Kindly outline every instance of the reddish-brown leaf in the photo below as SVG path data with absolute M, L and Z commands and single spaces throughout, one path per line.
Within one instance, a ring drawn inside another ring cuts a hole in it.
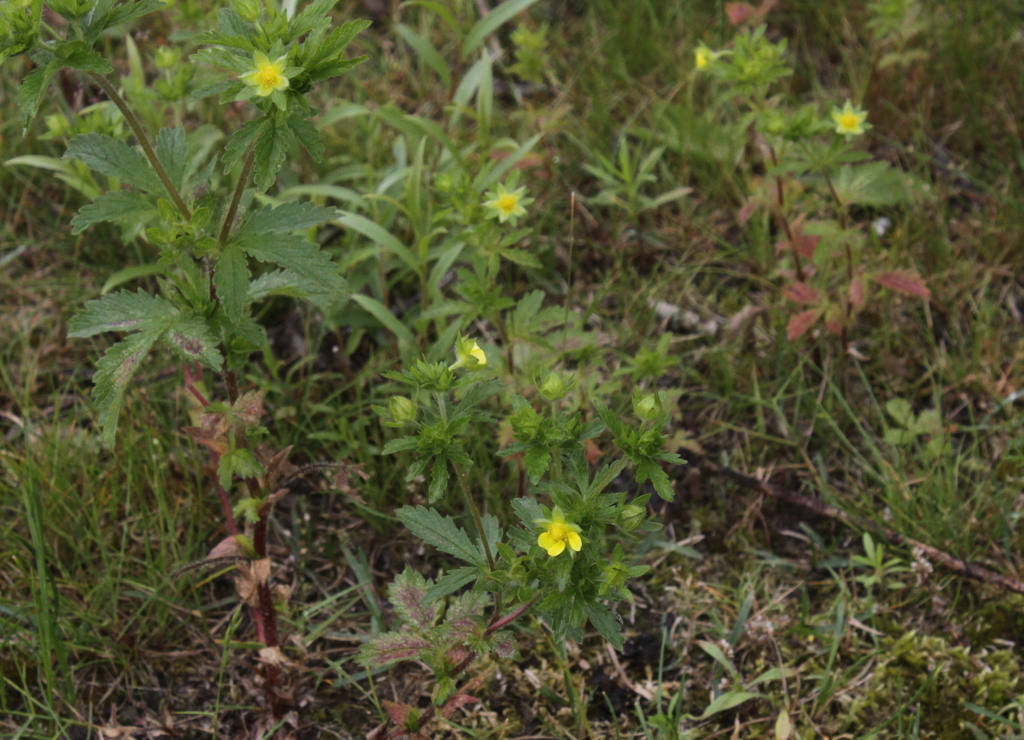
M 820 297 L 818 293 L 815 289 L 803 282 L 794 282 L 783 287 L 783 294 L 790 300 L 800 304 L 809 305 L 814 305 L 820 302 Z
M 928 299 L 932 295 L 922 277 L 914 270 L 897 270 L 879 273 L 875 273 L 872 277 L 876 282 L 885 287 L 903 294 Z
M 750 17 L 756 12 L 756 8 L 749 4 L 744 2 L 730 2 L 725 4 L 725 9 L 730 21 L 734 25 L 738 25 L 742 23 Z
M 863 275 L 856 275 L 850 284 L 848 290 L 848 296 L 851 304 L 857 312 L 863 310 L 866 304 L 866 287 Z
M 801 234 L 798 236 L 794 234 L 794 240 L 796 243 L 796 252 L 802 257 L 806 259 L 813 259 L 818 245 L 821 239 L 820 235 L 811 236 Z
M 439 713 L 444 717 L 448 717 L 457 709 L 462 706 L 478 702 L 480 700 L 464 693 L 459 693 L 448 700 Z
M 745 2 L 731 2 L 725 3 L 725 11 L 732 25 L 739 25 L 748 21 L 758 22 L 764 18 L 778 2 L 780 0 L 763 0 L 759 7 L 756 8 Z
M 787 324 L 787 337 L 790 341 L 794 341 L 802 336 L 816 323 L 823 313 L 823 309 L 815 308 L 802 311 L 794 315 Z
M 409 719 L 409 715 L 415 709 L 407 704 L 403 704 L 395 703 L 390 701 L 384 700 L 383 705 L 394 724 L 402 728 L 409 729 L 406 725 Z

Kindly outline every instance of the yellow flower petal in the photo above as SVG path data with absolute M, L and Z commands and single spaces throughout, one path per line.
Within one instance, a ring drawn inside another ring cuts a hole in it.
M 550 557 L 555 557 L 562 553 L 565 549 L 566 545 L 564 541 L 558 541 L 549 548 L 547 548 L 547 552 Z
M 567 536 L 568 544 L 574 551 L 579 552 L 582 546 L 582 540 L 579 534 L 573 531 L 568 531 Z

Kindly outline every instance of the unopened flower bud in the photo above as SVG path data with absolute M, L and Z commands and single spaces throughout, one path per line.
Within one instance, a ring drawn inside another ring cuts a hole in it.
M 634 504 L 627 504 L 621 508 L 617 516 L 618 524 L 624 531 L 631 532 L 637 529 L 646 519 L 646 512 L 645 508 Z
M 153 59 L 155 65 L 161 69 L 168 69 L 174 66 L 180 60 L 180 50 L 166 46 L 160 46 L 155 51 Z
M 250 22 L 256 21 L 259 17 L 262 9 L 259 0 L 235 0 L 232 4 L 235 11 L 244 19 Z
M 401 424 L 403 424 L 415 421 L 417 414 L 417 408 L 415 403 L 410 399 L 404 396 L 394 396 L 389 400 L 388 411 L 392 421 Z
M 660 399 L 657 394 L 652 393 L 642 397 L 635 397 L 633 403 L 634 412 L 644 421 L 650 421 L 658 417 L 662 411 L 662 405 Z
M 560 400 L 566 395 L 567 391 L 566 384 L 560 372 L 551 372 L 542 383 L 539 389 L 541 396 L 547 400 L 552 402 Z

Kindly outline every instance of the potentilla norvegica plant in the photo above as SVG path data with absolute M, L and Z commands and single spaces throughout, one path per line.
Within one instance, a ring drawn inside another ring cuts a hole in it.
M 481 512 L 468 474 L 477 463 L 466 451 L 461 439 L 498 422 L 484 403 L 505 389 L 476 339 L 459 338 L 453 364 L 418 361 L 386 376 L 408 390 L 391 398 L 388 406 L 374 407 L 386 425 L 407 432 L 386 444 L 384 454 L 412 453 L 407 480 L 427 479 L 427 505 L 404 506 L 395 513 L 413 534 L 459 562 L 433 580 L 409 568 L 392 583 L 389 594 L 403 625 L 377 636 L 364 646 L 360 656 L 365 665 L 378 669 L 408 660 L 427 664 L 436 679 L 430 706 L 424 709 L 397 702 L 383 702 L 390 719 L 374 736 L 423 738 L 424 723 L 437 714 L 447 716 L 460 706 L 478 701 L 482 675 L 460 684 L 461 675 L 479 658 L 489 653 L 508 658 L 518 654 L 517 641 L 509 626 L 530 611 L 548 626 L 556 643 L 582 639 L 588 623 L 618 649 L 624 644 L 614 603 L 633 599 L 626 581 L 647 571 L 647 566 L 631 564 L 620 542 L 661 528 L 646 518 L 649 493 L 630 498 L 626 491 L 608 489 L 631 463 L 638 483 L 649 482 L 662 498 L 672 499 L 672 485 L 661 464 L 684 462 L 664 449 L 668 416 L 657 393 L 634 393 L 632 422 L 598 404 L 596 418 L 586 421 L 580 408 L 566 402 L 573 389 L 572 378 L 554 370 L 536 384 L 536 399 L 513 394 L 507 416 L 515 441 L 497 454 L 503 457 L 521 455 L 535 495 L 512 500 L 513 522 L 503 524 L 497 517 Z M 594 470 L 585 455 L 584 444 L 608 429 L 622 457 Z M 462 521 L 443 512 L 457 495 L 463 503 Z
M 759 212 L 771 219 L 779 237 L 774 249 L 781 260 L 775 271 L 784 281 L 782 294 L 798 307 L 786 326 L 788 338 L 795 341 L 821 322 L 828 331 L 839 336 L 844 351 L 850 347 L 850 331 L 858 314 L 870 304 L 872 284 L 910 296 L 927 299 L 931 294 L 921 276 L 913 268 L 896 268 L 884 262 L 886 254 L 870 253 L 871 235 L 866 223 L 855 222 L 850 209 L 893 208 L 913 201 L 913 180 L 885 161 L 871 161 L 859 140 L 871 127 L 868 111 L 848 100 L 830 107 L 825 116 L 816 104 L 793 105 L 790 96 L 775 93 L 780 82 L 792 74 L 785 38 L 770 41 L 765 24 L 739 31 L 726 49 L 714 50 L 701 43 L 694 51 L 694 77 L 718 81 L 713 88 L 714 105 L 732 109 L 749 129 L 751 148 L 766 174 L 750 177 L 748 201 L 738 214 L 744 225 Z M 881 12 L 874 2 L 872 12 Z
M 248 101 L 249 119 L 229 136 L 218 161 L 204 161 L 184 128 L 161 128 L 153 137 L 121 93 L 112 64 L 94 48 L 111 31 L 162 7 L 159 1 L 63 0 L 45 4 L 62 22 L 45 22 L 41 0 L 0 5 L 0 62 L 27 53 L 35 64 L 17 93 L 27 126 L 36 115 L 56 73 L 69 67 L 100 88 L 119 111 L 136 142 L 93 131 L 71 139 L 66 155 L 108 179 L 109 187 L 71 221 L 75 234 L 103 221 L 131 227 L 159 250 L 159 261 L 146 272 L 157 277 L 158 291 L 113 292 L 89 303 L 71 322 L 70 337 L 122 334 L 98 362 L 94 395 L 103 442 L 112 448 L 129 384 L 148 356 L 166 349 L 182 362 L 185 388 L 199 407 L 198 422 L 184 431 L 209 449 L 217 465 L 216 488 L 229 534 L 201 564 L 235 562 L 239 593 L 253 610 L 266 703 L 276 717 L 289 709 L 282 683 L 283 652 L 268 554 L 268 522 L 289 480 L 288 451 L 255 444 L 266 436 L 262 393 L 239 387 L 239 374 L 267 341 L 253 307 L 272 295 L 298 296 L 326 309 L 346 298 L 345 282 L 328 256 L 299 233 L 334 217 L 335 211 L 306 203 L 262 204 L 260 194 L 272 186 L 289 149 L 298 143 L 315 159 L 323 153 L 305 96 L 316 83 L 338 76 L 363 60 L 343 58 L 346 47 L 368 23 L 356 20 L 333 28 L 328 15 L 336 0 L 316 0 L 291 17 L 254 0 L 238 0 L 218 13 L 219 28 L 201 36 L 189 63 L 204 62 L 224 71 L 219 80 L 189 93 L 194 102 L 217 95 L 222 104 Z M 573 391 L 573 378 L 555 370 L 537 384 L 536 399 L 514 394 L 507 418 L 516 440 L 499 454 L 520 457 L 537 495 L 514 500 L 515 522 L 508 524 L 480 510 L 468 473 L 475 464 L 460 441 L 468 429 L 499 421 L 487 407 L 515 373 L 511 342 L 499 378 L 476 339 L 459 338 L 453 363 L 415 361 L 388 377 L 410 390 L 379 409 L 387 424 L 411 432 L 388 443 L 385 454 L 412 453 L 409 478 L 428 477 L 428 505 L 399 508 L 398 517 L 415 535 L 463 563 L 431 582 L 411 570 L 397 577 L 390 594 L 407 627 L 375 637 L 362 651 L 362 660 L 375 667 L 417 658 L 431 667 L 437 680 L 433 704 L 426 711 L 390 704 L 391 735 L 416 734 L 432 713 L 447 714 L 469 701 L 481 678 L 457 689 L 461 674 L 482 654 L 515 655 L 517 643 L 508 626 L 531 610 L 548 625 L 557 639 L 582 639 L 588 622 L 619 649 L 623 641 L 613 605 L 631 597 L 626 581 L 647 569 L 630 563 L 621 544 L 608 543 L 659 528 L 646 520 L 646 496 L 608 489 L 631 462 L 639 483 L 649 482 L 664 499 L 673 490 L 661 464 L 682 462 L 664 450 L 666 415 L 656 394 L 635 394 L 635 424 L 600 406 L 590 420 L 564 399 Z M 472 215 L 473 272 L 461 272 L 458 290 L 498 293 L 495 280 L 501 260 L 538 267 L 536 256 L 513 246 L 531 232 L 515 227 L 532 201 L 515 173 L 460 209 Z M 515 307 L 511 328 L 521 334 L 537 322 L 543 295 L 536 291 L 520 301 L 482 304 L 479 313 L 509 339 L 503 308 Z M 608 427 L 623 456 L 595 471 L 582 446 Z M 459 492 L 469 528 L 439 510 L 452 489 Z M 208 397 L 203 372 L 219 373 L 227 398 Z M 219 200 L 217 165 L 234 179 Z M 173 66 L 177 59 L 165 52 L 160 63 Z M 192 74 L 179 79 L 188 88 Z
M 62 69 L 75 70 L 85 82 L 97 86 L 120 109 L 136 143 L 93 132 L 72 139 L 65 154 L 109 179 L 110 190 L 83 208 L 71 223 L 76 234 L 99 222 L 130 223 L 146 220 L 145 238 L 159 249 L 157 293 L 120 291 L 90 302 L 71 322 L 69 337 L 84 338 L 115 331 L 123 336 L 98 362 L 93 396 L 104 443 L 112 448 L 129 383 L 149 355 L 166 348 L 183 363 L 186 388 L 202 408 L 199 425 L 185 430 L 212 451 L 218 473 L 216 486 L 230 536 L 210 553 L 218 563 L 228 559 L 238 562 L 240 593 L 253 609 L 266 701 L 275 716 L 288 709 L 281 687 L 282 654 L 267 549 L 268 520 L 286 481 L 286 451 L 258 453 L 254 442 L 264 435 L 262 393 L 240 389 L 237 377 L 253 353 L 266 346 L 266 333 L 254 318 L 253 307 L 272 295 L 296 296 L 325 308 L 346 298 L 345 282 L 327 254 L 299 233 L 334 217 L 335 211 L 305 203 L 254 206 L 254 197 L 272 185 L 288 151 L 298 141 L 314 159 L 324 152 L 305 96 L 315 84 L 342 74 L 365 59 L 344 59 L 345 48 L 369 22 L 353 21 L 334 27 L 328 14 L 337 0 L 316 0 L 291 17 L 276 11 L 274 4 L 240 0 L 218 11 L 219 28 L 198 38 L 206 48 L 192 56 L 191 63 L 206 62 L 225 70 L 221 80 L 191 94 L 194 101 L 217 94 L 222 104 L 249 101 L 248 121 L 230 134 L 219 160 L 200 161 L 184 128 L 162 128 L 153 137 L 127 103 L 110 61 L 93 47 L 116 36 L 110 32 L 163 6 L 158 0 L 51 0 L 44 5 L 54 14 L 44 19 L 42 0 L 0 4 L 0 62 L 24 53 L 35 63 L 17 93 L 27 125 L 35 117 L 55 75 Z M 205 369 L 219 374 L 227 397 L 222 400 L 207 397 L 199 380 Z M 218 165 L 236 178 L 227 198 L 218 200 L 215 173 Z

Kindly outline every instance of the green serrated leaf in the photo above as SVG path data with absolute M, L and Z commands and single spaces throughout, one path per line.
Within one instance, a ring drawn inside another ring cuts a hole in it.
M 274 125 L 268 122 L 265 116 L 247 122 L 239 129 L 233 133 L 226 143 L 222 157 L 222 163 L 225 172 L 229 171 L 243 156 L 254 139 L 264 125 Z
M 140 0 L 136 2 L 129 2 L 118 5 L 103 14 L 93 13 L 99 17 L 88 26 L 87 40 L 94 40 L 106 29 L 125 23 L 164 7 L 165 3 L 160 0 Z
M 536 521 L 545 518 L 543 510 L 538 502 L 531 498 L 522 497 L 513 500 L 512 505 L 513 510 L 525 527 L 531 530 L 537 529 Z
M 83 40 L 75 40 L 60 44 L 54 51 L 64 66 L 87 72 L 95 72 L 101 74 L 107 74 L 113 71 L 113 68 L 107 60 L 97 52 L 93 50 Z
M 254 154 L 254 180 L 257 188 L 261 191 L 267 191 L 274 183 L 278 172 L 284 161 L 288 148 L 295 138 L 288 126 L 278 126 L 268 117 L 268 124 L 261 127 L 256 138 Z
M 188 164 L 188 149 L 184 128 L 178 127 L 176 128 L 163 128 L 158 132 L 155 145 L 155 152 L 173 184 L 179 191 L 183 189 L 184 179 Z
M 450 475 L 449 471 L 447 458 L 443 457 L 436 457 L 431 468 L 431 474 L 430 483 L 428 491 L 428 503 L 433 504 L 443 496 L 446 491 Z
M 413 449 L 417 449 L 419 445 L 418 438 L 413 436 L 407 436 L 390 440 L 380 452 L 385 455 Z
M 288 26 L 287 36 L 291 39 L 296 39 L 323 25 L 328 22 L 327 13 L 336 5 L 338 0 L 315 0 L 303 9 L 300 13 L 293 17 Z
M 266 472 L 251 450 L 242 448 L 230 450 L 221 456 L 218 468 L 218 474 L 221 485 L 227 490 L 230 486 L 234 476 L 242 479 L 259 477 Z
M 249 295 L 249 284 L 250 272 L 248 268 L 248 259 L 240 247 L 236 245 L 229 245 L 222 253 L 216 264 L 216 269 L 213 280 L 217 293 L 228 319 L 233 322 L 237 321 L 240 317 Z
M 241 240 L 253 239 L 258 240 L 268 233 L 285 233 L 304 229 L 319 225 L 335 217 L 336 209 L 318 206 L 309 202 L 290 201 L 275 208 L 267 206 L 248 215 L 239 230 L 237 238 Z
M 299 142 L 315 161 L 319 162 L 325 150 L 318 128 L 304 115 L 296 110 L 287 120 L 287 124 Z
M 204 48 L 192 54 L 190 61 L 208 63 L 214 66 L 232 70 L 239 73 L 245 73 L 251 71 L 252 64 L 251 55 L 246 53 L 237 53 L 221 48 Z M 256 119 L 261 121 L 264 119 Z
M 259 261 L 273 263 L 293 273 L 302 280 L 302 287 L 308 290 L 319 303 L 327 304 L 338 300 L 346 295 L 346 285 L 338 271 L 338 266 L 332 262 L 328 254 L 320 249 L 319 245 L 309 242 L 300 236 L 265 233 L 258 238 L 254 235 L 241 237 L 237 242 L 245 252 Z
M 59 68 L 59 64 L 49 64 L 37 68 L 24 79 L 16 94 L 16 100 L 22 111 L 25 125 L 35 118 L 41 101 L 52 78 Z
M 218 342 L 204 320 L 196 316 L 183 315 L 176 318 L 163 337 L 172 349 L 183 358 L 194 362 L 198 361 L 210 368 L 216 370 L 222 366 L 223 359 L 217 347 Z
M 551 460 L 551 453 L 547 447 L 538 445 L 539 446 L 532 446 L 525 452 L 524 459 L 524 464 L 529 475 L 532 484 L 536 485 L 540 480 L 543 475 L 549 468 Z
M 143 155 L 123 142 L 102 134 L 83 134 L 72 139 L 63 157 L 78 159 L 95 171 L 116 178 L 120 181 L 149 193 L 162 196 L 166 194 L 162 184 Z
M 99 412 L 98 423 L 102 431 L 102 441 L 106 447 L 112 448 L 115 440 L 119 415 L 123 402 L 125 390 L 143 360 L 162 333 L 159 328 L 138 333 L 111 347 L 97 363 L 97 369 L 94 379 L 93 397 Z
M 69 325 L 69 337 L 84 338 L 108 331 L 134 331 L 157 330 L 161 332 L 168 327 L 178 312 L 174 306 L 162 298 L 145 293 L 141 291 L 134 293 L 124 291 L 106 295 L 99 299 L 88 302 L 82 311 L 72 318 Z
M 90 204 L 83 206 L 71 222 L 73 234 L 79 234 L 93 224 L 103 222 L 128 223 L 138 223 L 153 216 L 156 210 L 151 200 L 141 193 L 123 190 L 110 192 L 99 197 Z
M 465 531 L 458 527 L 450 517 L 445 517 L 435 510 L 420 506 L 406 506 L 397 510 L 396 515 L 412 534 L 440 550 L 482 569 L 486 566 L 486 560 Z
M 616 650 L 621 651 L 624 643 L 623 637 L 617 616 L 604 604 L 597 602 L 589 602 L 584 604 L 584 609 L 591 623 L 612 646 Z
M 480 568 L 474 567 L 460 567 L 445 575 L 440 577 L 434 585 L 429 587 L 424 595 L 424 601 L 428 603 L 454 592 L 474 581 L 480 576 L 481 572 Z

